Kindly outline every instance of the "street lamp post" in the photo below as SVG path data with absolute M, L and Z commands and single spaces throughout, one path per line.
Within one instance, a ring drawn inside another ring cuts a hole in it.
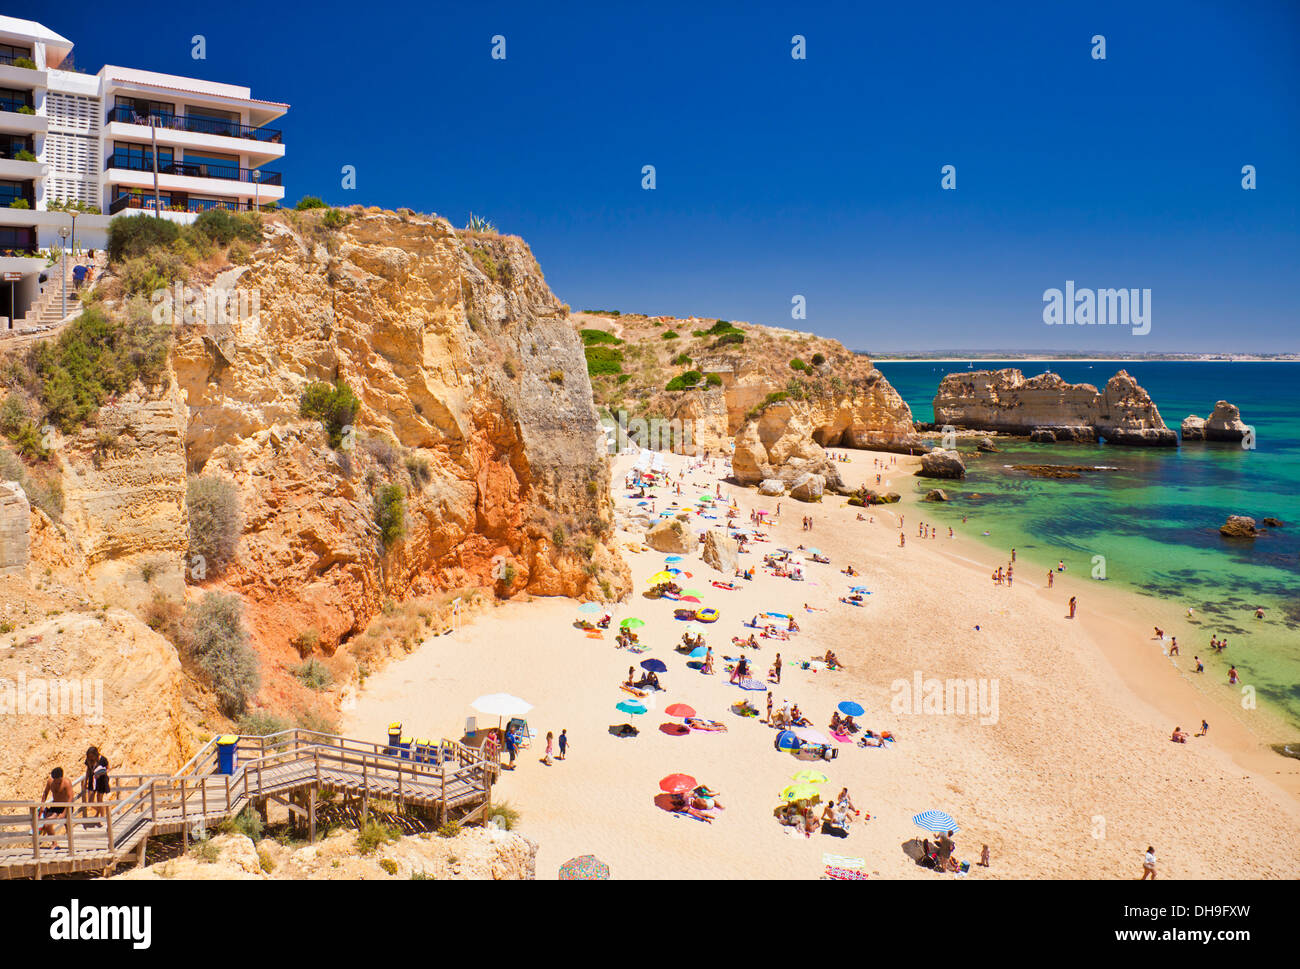
M 62 281 L 61 314 L 60 319 L 66 318 L 67 248 L 67 244 L 69 233 L 69 229 L 63 225 L 58 230 L 58 234 L 61 240 L 61 269 Z

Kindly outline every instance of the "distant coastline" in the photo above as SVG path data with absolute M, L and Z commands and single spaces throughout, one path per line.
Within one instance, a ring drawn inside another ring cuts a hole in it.
M 1098 357 L 1044 352 L 1035 353 L 1023 352 L 994 353 L 986 350 L 967 355 L 956 351 L 930 351 L 916 354 L 902 353 L 875 355 L 863 350 L 853 350 L 855 354 L 871 356 L 872 360 L 879 363 L 905 363 L 912 362 L 955 363 L 966 362 L 979 363 L 1040 362 L 1063 361 L 1089 363 L 1162 362 L 1190 362 L 1213 363 L 1256 362 L 1293 363 L 1300 362 L 1300 353 L 1258 354 L 1198 354 L 1156 353 Z

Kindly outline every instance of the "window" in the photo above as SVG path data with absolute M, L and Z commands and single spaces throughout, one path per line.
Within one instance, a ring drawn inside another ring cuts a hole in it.
M 16 113 L 21 107 L 31 107 L 30 100 L 30 93 L 22 90 L 0 88 L 0 109 Z
M 113 167 L 139 171 L 153 171 L 152 146 L 118 142 L 114 142 L 114 153 L 110 160 Z M 173 163 L 173 153 L 171 148 L 159 147 L 158 152 L 158 165 L 160 173 L 169 171 Z
M 36 247 L 35 232 L 33 228 L 21 227 L 6 227 L 0 227 L 0 251 L 11 250 L 34 251 Z
M 0 64 L 12 65 L 17 60 L 24 58 L 30 60 L 32 59 L 32 53 L 30 48 L 21 47 L 5 44 L 0 44 Z
M 32 141 L 29 137 L 6 133 L 0 133 L 0 158 L 13 159 L 20 152 L 25 151 L 31 153 L 33 149 Z
M 119 95 L 115 97 L 115 104 L 119 107 L 127 109 L 134 117 L 120 118 L 116 119 L 132 123 L 147 124 L 149 116 L 157 118 L 161 124 L 167 125 L 175 112 L 175 104 Z
M 31 202 L 29 184 L 25 182 L 0 180 L 0 206 L 7 207 L 16 200 L 21 198 Z
M 238 179 L 240 174 L 240 164 L 237 156 L 209 152 L 197 153 L 187 150 L 184 160 L 184 165 L 186 174 L 217 178 Z

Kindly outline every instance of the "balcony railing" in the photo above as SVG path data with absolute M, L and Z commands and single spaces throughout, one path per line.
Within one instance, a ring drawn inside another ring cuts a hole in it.
M 282 182 L 282 173 L 256 169 L 252 170 L 241 168 L 236 165 L 217 162 L 196 162 L 176 161 L 168 159 L 158 161 L 158 174 L 164 174 L 228 180 L 279 186 Z M 152 157 L 115 153 L 107 159 L 105 168 L 149 172 L 154 170 Z
M 178 202 L 165 194 L 160 194 L 157 204 L 152 195 L 123 194 L 117 197 L 109 206 L 109 215 L 115 215 L 127 209 L 135 209 L 149 211 L 173 211 L 199 213 L 218 208 L 236 212 L 255 211 L 259 208 L 252 203 L 232 200 L 210 200 L 194 199 Z M 268 209 L 263 204 L 262 209 Z
M 129 105 L 117 105 L 108 112 L 107 122 L 118 122 L 146 126 L 155 125 L 159 128 L 246 139 L 279 144 L 282 140 L 282 132 L 277 129 L 244 125 L 237 122 L 198 116 L 182 116 L 164 112 L 148 112 L 141 114 Z

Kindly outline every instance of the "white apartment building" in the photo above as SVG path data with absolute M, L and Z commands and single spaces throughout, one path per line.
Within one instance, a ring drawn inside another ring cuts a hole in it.
M 0 330 L 22 316 L 39 291 L 39 276 L 47 261 L 35 252 L 63 246 L 60 228 L 68 232 L 67 244 L 83 250 L 104 248 L 110 219 L 150 214 L 185 223 L 214 206 L 241 211 L 282 202 L 285 192 L 277 165 L 286 151 L 280 131 L 273 123 L 287 112 L 289 105 L 252 98 L 249 87 L 106 65 L 96 75 L 69 68 L 73 43 L 40 23 L 0 15 L 0 321 Z

